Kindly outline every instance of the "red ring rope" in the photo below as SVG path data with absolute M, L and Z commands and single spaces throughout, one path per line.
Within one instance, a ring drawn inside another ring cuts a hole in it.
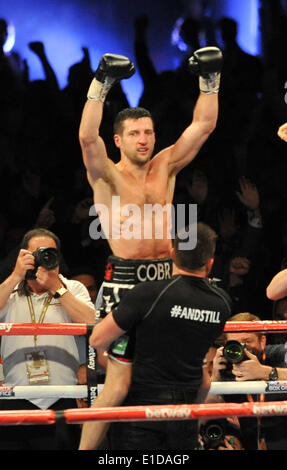
M 184 404 L 182 405 L 159 405 L 109 408 L 81 408 L 64 410 L 64 416 L 67 424 L 73 424 L 91 421 L 158 421 L 169 420 L 206 419 L 219 418 L 234 416 L 244 417 L 248 416 L 265 417 L 270 417 L 280 415 L 284 416 L 287 415 L 287 401 L 276 401 L 263 403 L 259 402 L 231 403 L 216 403 L 193 405 Z M 54 424 L 57 419 L 57 413 L 53 410 L 14 410 L 12 411 L 0 411 L 0 424 Z
M 88 326 L 87 324 L 75 323 L 46 323 L 42 324 L 38 323 L 0 323 L 0 336 L 3 335 L 83 335 L 87 334 Z
M 239 322 L 233 321 L 226 322 L 224 330 L 226 332 L 244 332 L 242 331 L 249 332 L 263 332 L 274 333 L 283 331 L 287 331 L 287 321 L 243 321 Z
M 69 335 L 87 335 L 88 325 L 84 323 L 46 323 L 42 324 L 36 323 L 37 324 L 27 323 L 0 323 L 0 335 Z M 230 322 L 226 321 L 224 332 L 239 332 L 243 331 L 254 332 L 264 332 L 273 333 L 287 331 L 287 321 L 252 321 Z
M 145 421 L 197 419 L 203 418 L 207 419 L 232 416 L 236 415 L 240 417 L 253 416 L 264 416 L 287 415 L 287 401 L 277 401 L 264 403 L 257 402 L 233 403 L 216 403 L 193 405 L 184 404 L 182 405 L 163 405 L 139 406 L 129 407 L 74 409 L 65 410 L 64 413 L 67 423 L 77 423 L 85 421 L 97 420 L 106 421 Z
M 12 424 L 16 425 L 35 424 L 54 424 L 56 420 L 56 414 L 54 410 L 7 410 L 5 411 L 0 411 L 0 425 L 8 425 Z

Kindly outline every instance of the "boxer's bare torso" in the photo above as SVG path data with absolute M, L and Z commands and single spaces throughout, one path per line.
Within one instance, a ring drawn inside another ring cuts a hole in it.
M 217 116 L 217 96 L 201 94 L 198 100 L 192 123 L 182 134 L 175 144 L 162 150 L 152 158 L 155 144 L 155 134 L 152 119 L 146 116 L 137 118 L 128 118 L 124 120 L 121 132 L 114 135 L 115 145 L 119 148 L 121 159 L 116 165 L 108 156 L 104 142 L 98 133 L 103 111 L 103 103 L 96 101 L 87 101 L 84 109 L 80 131 L 80 139 L 82 147 L 83 158 L 87 171 L 87 176 L 94 193 L 94 204 L 101 221 L 103 230 L 114 255 L 126 259 L 157 259 L 170 256 L 170 250 L 172 242 L 171 225 L 174 215 L 172 204 L 177 173 L 189 163 L 194 158 L 212 130 Z M 158 212 L 152 212 L 151 207 L 156 205 Z M 200 119 L 203 113 L 204 120 Z
M 114 255 L 126 259 L 152 259 L 168 257 L 170 255 L 171 239 L 170 223 L 172 215 L 171 206 L 174 192 L 175 178 L 169 175 L 165 158 L 158 156 L 148 162 L 138 175 L 132 174 L 128 168 L 123 168 L 120 163 L 113 166 L 111 181 L 97 180 L 93 184 L 95 205 L 103 204 L 108 210 L 109 217 L 108 226 L 108 242 Z M 104 230 L 104 223 L 103 219 L 105 215 L 104 210 L 100 216 L 103 230 L 107 236 L 107 230 Z

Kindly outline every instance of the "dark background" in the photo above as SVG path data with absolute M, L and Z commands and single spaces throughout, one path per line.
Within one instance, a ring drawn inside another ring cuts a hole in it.
M 191 14 L 195 17 L 200 17 L 203 7 L 208 3 L 208 14 L 214 21 L 223 16 L 230 16 L 239 22 L 239 42 L 243 49 L 252 54 L 260 53 L 259 0 L 221 0 L 205 2 L 198 0 L 136 0 L 132 2 L 128 0 L 44 0 L 40 2 L 36 0 L 11 0 L 1 2 L 0 9 L 0 17 L 6 18 L 15 27 L 15 43 L 14 48 L 22 57 L 28 59 L 31 79 L 42 78 L 43 74 L 40 63 L 31 52 L 27 46 L 30 41 L 44 41 L 47 55 L 57 74 L 61 86 L 65 86 L 67 79 L 67 71 L 70 66 L 81 59 L 82 53 L 80 48 L 84 46 L 89 48 L 93 66 L 96 66 L 101 55 L 107 52 L 121 53 L 134 59 L 133 42 L 133 21 L 136 16 L 147 14 L 150 19 L 149 37 L 153 39 L 151 52 L 158 71 L 177 67 L 182 55 L 176 46 L 171 44 L 171 35 L 177 19 Z M 141 91 L 142 83 L 138 74 L 125 85 L 131 104 L 135 105 Z

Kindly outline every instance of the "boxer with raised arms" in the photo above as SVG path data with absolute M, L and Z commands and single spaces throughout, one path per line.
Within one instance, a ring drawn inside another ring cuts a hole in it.
M 193 113 L 193 120 L 175 143 L 153 156 L 156 137 L 152 117 L 148 111 L 142 108 L 129 108 L 120 112 L 114 122 L 114 141 L 120 152 L 120 161 L 116 164 L 108 157 L 105 144 L 99 133 L 106 96 L 113 85 L 120 80 L 131 77 L 135 71 L 133 63 L 126 57 L 115 54 L 105 54 L 101 59 L 93 80 L 90 86 L 80 125 L 79 137 L 88 180 L 93 190 L 95 207 L 100 210 L 99 216 L 113 254 L 107 261 L 106 275 L 101 291 L 103 299 L 102 313 L 106 314 L 115 307 L 126 292 L 143 279 L 149 280 L 147 274 L 155 280 L 160 279 L 159 275 L 164 273 L 164 278 L 171 277 L 171 270 L 167 266 L 171 261 L 170 256 L 171 242 L 168 212 L 164 213 L 162 220 L 162 237 L 158 238 L 154 235 L 156 228 L 156 217 L 144 218 L 146 204 L 157 205 L 164 207 L 172 204 L 177 173 L 192 161 L 215 128 L 218 115 L 218 95 L 222 62 L 222 52 L 216 47 L 206 47 L 195 51 L 189 62 L 190 71 L 199 75 L 199 95 Z M 120 406 L 127 393 L 130 383 L 132 358 L 131 339 L 127 336 L 113 346 L 109 352 L 104 389 L 91 406 L 100 407 Z M 80 450 L 91 450 L 98 447 L 108 427 L 108 423 L 98 422 L 84 423 Z M 137 217 L 133 218 L 135 236 L 130 238 L 126 228 L 129 216 L 129 205 L 137 209 Z M 117 211 L 113 210 L 114 201 L 118 202 Z M 148 232 L 154 234 L 150 237 L 144 236 Z

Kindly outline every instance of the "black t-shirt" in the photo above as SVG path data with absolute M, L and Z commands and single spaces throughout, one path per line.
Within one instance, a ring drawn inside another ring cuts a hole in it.
M 143 283 L 136 286 L 124 297 L 119 305 L 113 312 L 114 319 L 120 328 L 126 331 L 136 327 L 136 344 L 133 369 L 133 376 L 132 383 L 138 385 L 172 385 L 197 390 L 202 378 L 202 368 L 203 360 L 211 344 L 221 335 L 226 321 L 231 314 L 231 304 L 228 295 L 221 289 L 211 284 L 209 280 L 191 276 L 175 276 L 170 280 Z

